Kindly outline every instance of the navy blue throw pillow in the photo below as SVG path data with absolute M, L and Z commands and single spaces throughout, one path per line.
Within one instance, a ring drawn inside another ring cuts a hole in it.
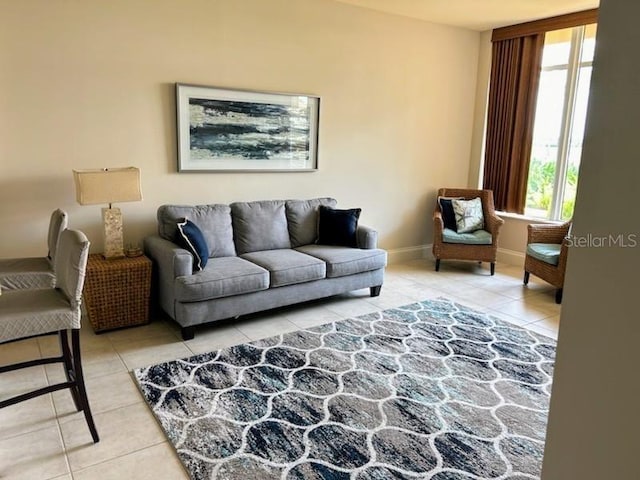
M 177 226 L 179 234 L 178 238 L 180 245 L 191 253 L 194 258 L 194 271 L 202 271 L 206 265 L 209 257 L 209 250 L 204 236 L 199 228 L 192 222 L 189 220 L 185 219 L 181 222 L 177 222 Z
M 318 244 L 329 245 L 352 247 L 357 247 L 357 240 L 356 233 L 358 221 L 361 209 L 357 209 L 339 210 L 324 206 L 319 206 L 319 217 L 318 234 L 319 232 Z
M 457 224 L 455 214 L 452 203 L 453 198 L 438 197 L 443 220 L 444 228 L 450 229 L 457 232 Z

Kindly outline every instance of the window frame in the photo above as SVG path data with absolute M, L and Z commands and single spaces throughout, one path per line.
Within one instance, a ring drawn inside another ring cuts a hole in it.
M 568 65 L 567 66 L 567 78 L 565 89 L 562 124 L 560 129 L 558 142 L 560 147 L 557 154 L 555 179 L 550 214 L 550 219 L 561 220 L 568 167 L 570 145 L 573 123 L 575 112 L 576 96 L 581 67 L 580 63 L 584 39 L 585 25 L 573 27 L 571 41 Z

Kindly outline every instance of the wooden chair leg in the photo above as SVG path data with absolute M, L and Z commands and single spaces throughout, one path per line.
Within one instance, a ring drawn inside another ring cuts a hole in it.
M 530 272 L 525 271 L 524 274 L 524 280 L 523 278 L 524 285 L 528 285 L 530 274 Z
M 556 304 L 561 304 L 562 300 L 563 290 L 564 289 L 560 288 L 556 290 L 555 299 Z
M 435 271 L 438 272 L 440 267 L 440 259 L 436 259 L 435 266 Z
M 72 332 L 73 368 L 74 372 L 73 373 L 77 387 L 79 400 L 89 429 L 94 442 L 95 443 L 99 442 L 99 437 L 93 420 L 85 387 L 81 359 L 79 333 L 79 329 L 73 329 Z
M 491 262 L 490 267 L 490 272 L 492 276 L 495 274 L 495 262 Z

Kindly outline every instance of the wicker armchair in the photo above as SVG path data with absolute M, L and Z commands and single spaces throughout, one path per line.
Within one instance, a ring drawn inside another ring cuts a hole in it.
M 489 262 L 491 266 L 491 275 L 494 275 L 499 233 L 504 220 L 497 216 L 495 212 L 493 197 L 493 192 L 488 190 L 446 188 L 440 188 L 437 193 L 438 197 L 453 197 L 467 200 L 480 197 L 482 202 L 485 230 L 491 234 L 491 244 L 485 244 L 448 243 L 443 240 L 444 223 L 439 205 L 437 201 L 433 216 L 434 227 L 433 254 L 436 261 L 435 270 L 439 271 L 441 259 L 464 260 L 473 260 L 483 262 Z
M 533 274 L 551 284 L 557 289 L 555 299 L 557 304 L 561 304 L 568 249 L 568 237 L 571 225 L 570 221 L 560 225 L 540 224 L 533 225 L 533 224 L 528 225 L 527 253 L 525 258 L 524 273 L 524 285 L 528 284 L 530 274 Z M 533 256 L 532 244 L 543 245 L 554 245 L 559 246 L 559 252 L 557 257 L 557 264 L 542 260 Z

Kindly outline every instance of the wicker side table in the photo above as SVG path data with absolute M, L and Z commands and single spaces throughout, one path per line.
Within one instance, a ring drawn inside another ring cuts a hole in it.
M 89 319 L 93 329 L 97 332 L 118 328 L 147 324 L 149 320 L 149 309 L 151 274 L 151 261 L 145 256 L 120 258 L 107 260 L 103 258 L 101 254 L 91 254 L 88 259 L 86 276 L 83 294 Z

